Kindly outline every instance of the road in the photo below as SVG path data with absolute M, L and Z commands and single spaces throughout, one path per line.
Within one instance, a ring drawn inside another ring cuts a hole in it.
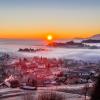
M 41 92 L 44 92 L 40 90 L 30 91 L 26 91 L 18 89 L 4 89 L 3 91 L 3 88 L 0 92 L 2 92 L 0 94 L 4 94 L 5 95 L 1 96 L 0 100 L 33 100 L 36 96 L 37 95 Z M 53 91 L 51 92 L 55 92 L 59 94 L 60 94 L 66 98 L 65 100 L 84 100 L 84 96 L 76 94 L 67 93 L 61 92 Z
M 81 90 L 82 89 L 85 87 L 85 84 L 80 85 L 82 84 L 78 85 L 66 85 L 58 86 L 44 87 L 38 87 L 38 90 L 31 91 L 29 90 L 23 90 L 18 88 L 16 89 L 7 88 L 5 89 L 0 89 L 0 100 L 34 100 L 31 98 L 35 98 L 37 94 L 41 92 L 42 91 L 57 91 L 55 92 L 60 91 L 57 93 L 60 93 L 66 97 L 67 99 L 68 100 L 84 100 L 84 95 L 82 95 Z M 89 84 L 89 87 L 92 87 L 92 84 Z M 89 98 L 87 95 L 88 100 L 89 100 Z

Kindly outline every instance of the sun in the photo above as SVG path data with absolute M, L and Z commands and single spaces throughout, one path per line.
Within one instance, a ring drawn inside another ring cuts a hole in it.
M 48 41 L 52 41 L 53 40 L 53 36 L 52 35 L 48 35 L 47 38 Z

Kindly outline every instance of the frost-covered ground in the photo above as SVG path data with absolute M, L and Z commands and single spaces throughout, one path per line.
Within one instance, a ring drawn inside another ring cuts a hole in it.
M 0 94 L 2 94 L 2 96 L 0 96 L 0 100 L 31 100 L 35 99 L 35 97 L 42 93 L 46 93 L 44 92 L 48 93 L 46 92 L 50 93 L 51 91 L 52 90 L 43 91 L 44 90 L 31 91 L 27 90 L 29 91 L 25 90 L 23 90 L 16 88 L 18 89 L 13 89 L 8 88 L 4 89 L 1 89 Z M 84 98 L 84 95 L 75 94 L 62 92 L 53 91 L 51 92 L 54 93 L 52 92 L 56 93 L 55 92 L 59 95 L 62 95 L 65 99 L 63 100 L 84 100 L 85 96 Z M 89 100 L 89 98 L 87 95 L 87 100 Z

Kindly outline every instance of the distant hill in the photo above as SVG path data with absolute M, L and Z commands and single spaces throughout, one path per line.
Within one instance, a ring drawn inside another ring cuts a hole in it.
M 100 43 L 100 34 L 95 34 L 97 35 L 94 35 L 85 40 L 82 41 L 82 43 Z
M 100 34 L 95 34 L 97 35 L 94 35 L 90 37 L 89 38 L 89 39 L 96 40 L 100 40 Z
M 88 39 L 87 40 L 83 40 L 82 43 L 100 43 L 100 40 Z
M 72 39 L 74 40 L 84 40 L 84 38 L 75 37 L 75 38 Z

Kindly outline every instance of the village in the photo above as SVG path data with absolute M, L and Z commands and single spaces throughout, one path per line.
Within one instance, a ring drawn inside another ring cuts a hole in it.
M 59 59 L 53 58 L 39 57 L 35 56 L 35 57 L 26 58 L 22 57 L 23 58 L 17 58 L 15 59 L 11 58 L 7 55 L 3 57 L 7 58 L 4 60 L 4 64 L 2 65 L 1 66 L 1 77 L 3 82 L 5 80 L 12 76 L 15 79 L 20 83 L 18 84 L 23 84 L 31 86 L 37 85 L 35 86 L 48 86 L 59 85 L 63 85 L 80 84 L 91 83 L 95 82 L 99 74 L 100 70 L 100 64 L 98 63 L 94 63 L 82 61 L 80 59 L 80 61 L 69 59 Z M 8 56 L 9 59 L 7 59 Z M 33 83 L 35 82 L 36 84 Z M 3 69 L 2 68 L 3 65 Z

